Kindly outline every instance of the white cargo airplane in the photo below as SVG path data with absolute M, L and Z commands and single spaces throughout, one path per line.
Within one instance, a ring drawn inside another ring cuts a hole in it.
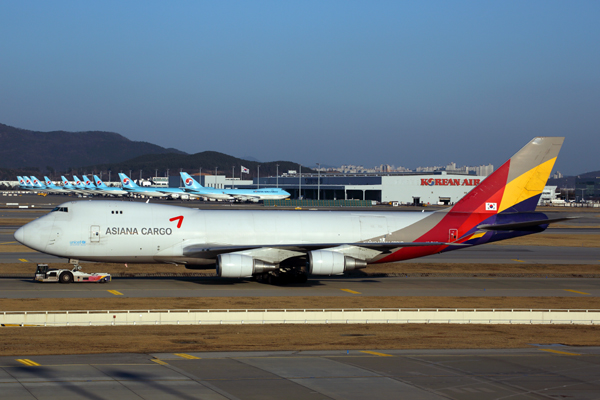
M 375 263 L 400 261 L 543 231 L 549 223 L 561 221 L 568 218 L 551 219 L 534 210 L 565 138 L 536 137 L 451 208 L 433 212 L 286 211 L 252 210 L 200 210 L 174 206 L 114 201 L 88 201 L 68 202 L 17 230 L 14 235 L 16 240 L 33 249 L 50 254 L 75 260 L 128 263 L 168 263 L 183 264 L 191 268 L 206 268 L 215 267 L 219 276 L 239 278 L 253 276 L 270 282 L 278 279 L 305 280 L 307 274 L 334 275 Z

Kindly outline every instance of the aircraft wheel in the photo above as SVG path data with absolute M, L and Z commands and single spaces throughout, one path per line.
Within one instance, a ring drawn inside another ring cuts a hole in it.
M 59 279 L 60 283 L 69 283 L 73 282 L 73 276 L 71 273 L 67 272 L 63 272 L 60 276 Z

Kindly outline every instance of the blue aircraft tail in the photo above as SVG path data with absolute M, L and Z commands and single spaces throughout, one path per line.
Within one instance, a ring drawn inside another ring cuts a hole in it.
M 139 186 L 132 181 L 128 176 L 122 173 L 119 173 L 119 176 L 122 183 L 122 187 L 125 189 L 135 189 L 139 187 Z
M 56 188 L 56 185 L 46 176 L 44 176 L 44 180 L 46 187 L 52 188 Z
M 204 187 L 194 179 L 186 172 L 180 172 L 180 173 L 185 189 L 192 189 L 194 190 L 203 189 Z
M 35 176 L 31 176 L 31 182 L 33 187 L 39 189 L 43 188 L 43 186 L 40 182 Z
M 87 188 L 92 189 L 96 189 L 96 187 L 92 181 L 85 175 L 82 176 L 83 180 L 83 185 Z
M 94 180 L 96 187 L 104 189 L 105 188 L 107 188 L 107 185 L 96 175 L 94 175 Z
M 69 181 L 68 179 L 63 176 L 61 176 L 61 181 L 64 188 L 72 188 L 72 186 Z

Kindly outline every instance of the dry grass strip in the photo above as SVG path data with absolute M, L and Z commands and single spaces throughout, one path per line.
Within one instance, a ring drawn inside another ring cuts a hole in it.
M 43 327 L 26 327 L 0 328 L 0 356 L 21 356 L 107 353 L 144 353 L 167 352 L 286 350 L 414 349 L 505 348 L 524 348 L 533 343 L 559 343 L 572 346 L 600 346 L 600 326 L 516 325 L 454 325 L 446 324 L 294 325 L 184 326 L 68 327 L 57 328 Z

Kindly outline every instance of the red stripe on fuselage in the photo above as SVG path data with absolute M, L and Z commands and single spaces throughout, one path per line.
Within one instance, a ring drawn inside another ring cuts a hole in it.
M 507 162 L 459 201 L 444 217 L 439 223 L 423 235 L 415 240 L 415 242 L 448 242 L 450 238 L 450 229 L 458 230 L 458 239 L 483 221 L 493 215 L 497 214 L 497 211 L 486 211 L 486 203 L 496 203 L 498 209 L 506 186 L 510 164 L 510 160 Z M 425 247 L 410 247 L 402 248 L 391 254 L 377 261 L 377 263 L 400 261 L 438 253 L 448 246 L 427 246 Z

